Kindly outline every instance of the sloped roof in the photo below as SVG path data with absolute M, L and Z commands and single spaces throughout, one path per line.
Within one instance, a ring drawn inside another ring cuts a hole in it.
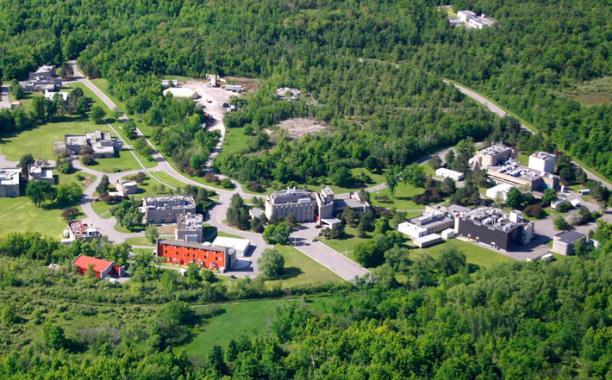
M 73 265 L 83 270 L 88 270 L 89 266 L 93 267 L 94 272 L 103 272 L 114 264 L 110 261 L 93 257 L 83 255 L 79 255 L 73 262 Z

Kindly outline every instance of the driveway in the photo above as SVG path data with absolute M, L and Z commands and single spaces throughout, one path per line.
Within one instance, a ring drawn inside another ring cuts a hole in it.
M 291 238 L 292 244 L 295 248 L 334 273 L 345 280 L 351 281 L 358 277 L 364 276 L 369 273 L 367 269 L 321 242 L 315 240 L 321 230 L 316 228 L 316 223 L 304 223 L 299 229 L 291 234 Z
M 0 109 L 9 108 L 10 108 L 9 93 L 9 86 L 0 83 Z

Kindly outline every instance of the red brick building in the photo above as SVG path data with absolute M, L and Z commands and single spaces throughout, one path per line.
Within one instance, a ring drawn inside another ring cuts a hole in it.
M 201 243 L 172 240 L 157 240 L 156 256 L 163 258 L 165 262 L 178 265 L 184 265 L 195 264 L 202 267 L 223 272 L 230 270 L 235 260 L 235 252 L 230 249 Z
M 79 255 L 73 262 L 74 267 L 76 268 L 77 272 L 83 275 L 91 268 L 95 274 L 95 278 L 101 279 L 105 278 L 109 276 L 115 277 L 119 277 L 123 276 L 124 268 L 121 266 L 116 265 L 111 261 L 83 255 Z

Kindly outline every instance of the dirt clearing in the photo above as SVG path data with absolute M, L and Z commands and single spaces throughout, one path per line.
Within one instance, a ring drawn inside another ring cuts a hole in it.
M 293 118 L 291 119 L 283 120 L 278 124 L 279 128 L 287 132 L 288 136 L 292 138 L 299 138 L 304 136 L 304 135 L 321 132 L 328 130 L 330 127 L 314 119 L 308 118 Z

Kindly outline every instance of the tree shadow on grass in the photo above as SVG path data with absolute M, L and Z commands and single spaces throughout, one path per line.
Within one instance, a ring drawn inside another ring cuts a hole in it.
M 285 280 L 297 277 L 302 274 L 304 273 L 300 268 L 294 267 L 288 267 L 284 269 L 283 275 L 278 278 L 278 280 Z

